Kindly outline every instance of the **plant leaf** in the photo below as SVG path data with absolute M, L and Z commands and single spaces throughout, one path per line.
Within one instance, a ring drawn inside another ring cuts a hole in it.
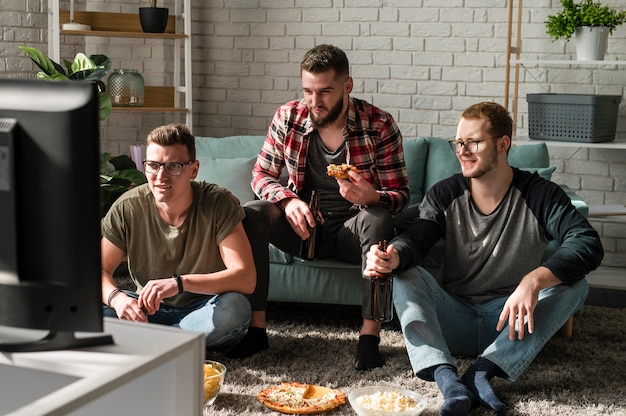
M 112 111 L 112 103 L 109 95 L 103 91 L 98 92 L 99 104 L 99 121 L 103 121 L 107 119 L 110 115 Z
M 57 74 L 61 74 L 66 75 L 66 73 L 62 66 L 52 60 L 43 54 L 38 50 L 36 48 L 24 46 L 19 46 L 20 49 L 25 52 L 38 67 L 47 75 L 51 76 Z

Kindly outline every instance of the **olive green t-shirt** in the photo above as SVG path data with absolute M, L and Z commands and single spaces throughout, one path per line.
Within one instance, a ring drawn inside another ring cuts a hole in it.
M 113 205 L 102 221 L 102 235 L 127 254 L 130 276 L 137 286 L 138 294 L 149 279 L 170 278 L 173 274 L 209 273 L 225 269 L 219 251 L 218 245 L 244 218 L 245 214 L 237 199 L 227 190 L 214 184 L 192 181 L 193 201 L 187 217 L 181 226 L 175 227 L 168 225 L 159 215 L 148 183 L 125 192 Z M 168 306 L 182 307 L 201 299 L 206 299 L 207 295 L 185 292 L 162 301 Z

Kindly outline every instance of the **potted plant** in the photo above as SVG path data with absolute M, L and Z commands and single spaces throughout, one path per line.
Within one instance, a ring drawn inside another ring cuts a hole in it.
M 169 8 L 157 7 L 157 0 L 150 0 L 150 7 L 139 7 L 139 16 L 142 30 L 147 33 L 164 33 L 166 29 L 168 22 Z
M 568 41 L 575 35 L 577 46 L 577 56 L 579 60 L 602 60 L 606 51 L 608 37 L 616 27 L 626 22 L 626 11 L 619 11 L 608 6 L 592 0 L 581 0 L 578 4 L 572 0 L 560 0 L 563 9 L 555 15 L 549 15 L 546 24 L 547 32 L 554 40 L 561 39 Z M 589 46 L 594 47 L 596 51 L 587 52 Z
M 19 46 L 23 51 L 30 57 L 41 70 L 37 75 L 38 79 L 54 81 L 55 80 L 86 80 L 95 82 L 98 86 L 99 92 L 99 121 L 105 121 L 111 113 L 112 109 L 111 99 L 105 90 L 105 84 L 100 80 L 109 70 L 111 66 L 111 61 L 106 55 L 92 55 L 88 57 L 82 53 L 77 53 L 73 61 L 64 60 L 66 69 L 52 60 L 33 47 Z M 100 165 L 101 212 L 103 217 L 111 205 L 119 196 L 132 187 L 147 182 L 145 175 L 137 169 L 135 164 L 129 156 L 125 155 L 113 157 L 108 153 L 101 153 Z
M 100 201 L 102 218 L 115 200 L 125 192 L 133 187 L 147 182 L 145 175 L 137 169 L 135 164 L 129 156 L 125 155 L 121 155 L 113 157 L 108 153 L 102 153 L 100 161 L 100 181 L 101 197 Z
M 27 54 L 31 59 L 41 70 L 37 75 L 37 79 L 48 80 L 82 80 L 93 81 L 98 86 L 100 107 L 99 108 L 99 117 L 100 121 L 106 120 L 111 113 L 112 105 L 109 95 L 107 94 L 105 85 L 101 78 L 107 74 L 111 66 L 111 61 L 106 55 L 92 55 L 88 57 L 82 53 L 77 53 L 73 61 L 64 60 L 65 68 L 58 63 L 53 61 L 48 57 L 44 55 L 36 48 L 24 46 L 18 47 Z

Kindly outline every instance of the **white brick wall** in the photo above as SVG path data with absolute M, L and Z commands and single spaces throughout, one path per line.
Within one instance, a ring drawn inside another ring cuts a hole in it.
M 503 103 L 507 8 L 507 0 L 448 0 L 443 7 L 440 0 L 192 0 L 194 115 L 196 135 L 221 136 L 240 134 L 264 134 L 277 105 L 300 96 L 299 63 L 304 52 L 316 44 L 333 43 L 347 51 L 355 81 L 354 94 L 386 109 L 393 114 L 405 136 L 430 135 L 447 137 L 454 134 L 459 112 L 468 105 L 481 100 L 492 100 Z M 589 203 L 626 203 L 626 150 L 555 148 L 550 149 L 553 163 L 558 167 L 553 179 L 571 187 Z M 604 67 L 554 68 L 529 68 L 521 70 L 518 135 L 526 135 L 527 113 L 525 94 L 537 92 L 616 94 L 622 97 L 617 137 L 626 140 L 626 68 L 608 65 Z M 24 44 L 47 50 L 47 0 L 1 0 L 0 12 L 0 73 L 4 76 L 27 78 L 34 76 L 35 68 L 17 47 Z M 82 39 L 67 36 L 61 57 L 70 59 L 76 51 L 107 54 L 114 60 L 114 67 L 139 68 L 149 85 L 167 85 L 171 80 L 171 51 L 159 42 L 117 38 L 89 38 L 86 45 Z M 573 42 L 551 41 L 545 33 L 544 20 L 558 11 L 559 0 L 525 0 L 523 15 L 523 49 L 527 58 L 569 59 L 575 51 Z M 127 153 L 129 144 L 143 141 L 146 133 L 155 126 L 174 120 L 169 114 L 114 113 L 102 128 L 103 150 Z M 605 265 L 626 266 L 625 226 L 596 224 L 602 232 L 607 252 Z M 141 3 L 125 0 L 88 0 L 89 10 L 134 12 Z M 626 25 L 615 30 L 609 42 L 607 60 L 626 60 Z M 604 0 L 608 5 L 626 7 L 623 0 Z M 76 1 L 78 9 L 84 8 L 86 1 Z M 173 8 L 173 0 L 165 0 L 162 4 Z

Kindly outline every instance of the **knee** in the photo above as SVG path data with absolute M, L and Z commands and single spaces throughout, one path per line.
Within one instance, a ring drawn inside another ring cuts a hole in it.
M 360 211 L 359 216 L 359 221 L 365 229 L 368 229 L 379 235 L 386 235 L 393 234 L 394 226 L 394 219 L 392 214 L 388 210 L 381 207 L 368 207 Z
M 259 223 L 257 221 L 263 217 L 262 210 L 263 210 L 262 206 L 257 203 L 261 201 L 250 201 L 243 205 L 245 216 L 242 222 L 247 231 L 252 226 Z
M 405 230 L 409 228 L 412 223 L 419 215 L 419 204 L 412 204 L 403 212 L 394 216 L 394 228 L 396 229 L 396 233 L 399 234 Z
M 236 322 L 236 325 L 248 325 L 250 320 L 251 312 L 251 304 L 246 296 L 238 292 L 227 292 L 219 295 L 220 310 L 223 311 L 227 321 Z
M 243 205 L 245 216 L 242 223 L 249 237 L 252 236 L 267 234 L 276 217 L 283 212 L 275 204 L 265 200 L 253 200 L 255 201 L 250 201 Z

